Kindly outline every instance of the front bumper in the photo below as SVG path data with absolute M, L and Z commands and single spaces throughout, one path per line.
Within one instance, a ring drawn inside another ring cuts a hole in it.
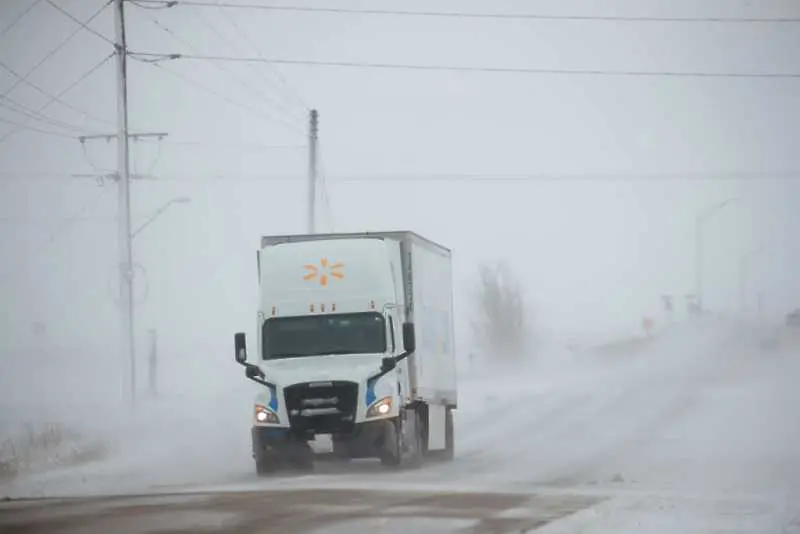
M 313 439 L 315 434 L 330 434 L 334 445 L 334 454 L 354 458 L 370 458 L 379 456 L 379 451 L 383 448 L 389 425 L 395 424 L 392 418 L 353 424 L 347 431 L 309 433 L 305 428 L 299 431 L 291 428 L 260 426 L 252 427 L 253 456 L 257 458 L 263 455 L 281 455 L 288 451 Z

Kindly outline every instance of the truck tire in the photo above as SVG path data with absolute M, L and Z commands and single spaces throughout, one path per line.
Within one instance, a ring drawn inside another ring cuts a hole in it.
M 352 458 L 349 445 L 347 442 L 337 440 L 333 440 L 333 457 L 336 461 L 341 462 L 349 462 Z
M 413 412 L 412 417 L 413 435 L 412 433 L 410 446 L 408 451 L 403 451 L 403 445 L 400 430 L 397 423 L 393 423 L 387 428 L 386 439 L 390 440 L 391 446 L 385 447 L 381 457 L 381 461 L 384 465 L 398 468 L 403 467 L 416 468 L 421 467 L 424 461 L 424 443 L 423 422 L 418 413 Z
M 256 472 L 258 476 L 266 476 L 273 473 L 279 469 L 280 465 L 279 459 L 274 451 L 267 446 L 267 442 L 262 429 L 257 428 L 253 428 L 251 432 L 252 442 L 252 455 L 255 462 Z
M 304 471 L 313 471 L 314 467 L 314 453 L 308 442 L 303 442 L 301 443 L 293 444 L 291 451 L 291 463 L 296 469 Z
M 382 464 L 386 466 L 396 467 L 401 463 L 402 451 L 402 447 L 398 427 L 398 422 L 387 420 L 384 433 L 384 441 L 380 451 L 380 459 Z
M 268 476 L 274 473 L 278 470 L 278 465 L 274 458 L 267 456 L 262 456 L 255 459 L 256 474 L 261 477 Z

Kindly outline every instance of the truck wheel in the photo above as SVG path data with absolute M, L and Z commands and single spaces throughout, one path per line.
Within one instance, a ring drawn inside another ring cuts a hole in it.
M 290 456 L 292 465 L 296 468 L 303 471 L 310 471 L 314 469 L 314 453 L 308 442 L 301 442 L 290 445 L 288 452 Z
M 352 458 L 350 452 L 349 444 L 346 442 L 335 440 L 333 442 L 333 456 L 336 461 L 343 462 L 349 462 Z
M 277 464 L 274 459 L 267 456 L 263 456 L 255 459 L 256 472 L 258 476 L 267 476 L 274 473 L 278 468 Z
M 408 450 L 404 451 L 403 443 L 398 424 L 394 423 L 387 426 L 384 449 L 381 460 L 384 465 L 395 467 L 407 467 L 416 468 L 421 466 L 424 460 L 424 446 L 422 421 L 418 413 L 413 413 L 412 420 L 413 432 L 409 439 Z
M 380 460 L 383 465 L 395 467 L 400 465 L 402 454 L 402 446 L 398 429 L 398 424 L 393 421 L 387 421 L 384 433 L 384 441 L 380 453 Z

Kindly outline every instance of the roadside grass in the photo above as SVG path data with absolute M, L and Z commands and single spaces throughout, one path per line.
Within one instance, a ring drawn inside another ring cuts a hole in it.
M 105 458 L 108 452 L 107 445 L 102 441 L 92 439 L 62 424 L 56 423 L 29 424 L 24 425 L 17 431 L 0 438 L 0 481 L 8 481 L 22 475 L 40 472 L 55 468 L 80 465 Z

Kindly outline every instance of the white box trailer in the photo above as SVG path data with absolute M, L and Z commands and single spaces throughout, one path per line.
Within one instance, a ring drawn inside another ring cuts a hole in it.
M 314 452 L 308 443 L 320 435 L 331 435 L 334 455 L 344 458 L 378 457 L 387 465 L 421 464 L 425 457 L 433 455 L 452 460 L 454 453 L 453 415 L 458 403 L 454 345 L 451 251 L 413 232 L 390 232 L 269 236 L 263 237 L 258 254 L 259 296 L 256 355 L 248 355 L 243 332 L 235 335 L 236 360 L 246 368 L 246 376 L 259 384 L 253 409 L 253 454 L 259 474 L 288 463 L 308 467 L 313 466 Z

